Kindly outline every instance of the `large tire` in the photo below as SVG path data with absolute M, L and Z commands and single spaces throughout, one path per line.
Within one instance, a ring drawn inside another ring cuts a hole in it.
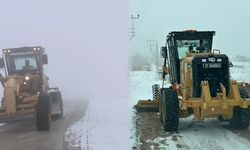
M 61 113 L 60 111 L 59 117 L 62 117 L 63 115 L 63 111 L 64 113 L 63 108 L 63 103 L 62 99 L 61 92 L 58 92 L 58 96 L 60 103 L 60 109 Z
M 245 129 L 249 127 L 250 122 L 249 113 L 249 109 L 247 108 L 241 108 L 238 106 L 233 108 L 233 115 L 232 120 L 231 118 L 229 122 L 231 127 L 237 129 Z M 244 89 L 243 88 L 239 88 L 239 90 L 241 98 L 249 98 L 248 92 Z
M 51 117 L 51 104 L 50 97 L 45 94 L 41 93 L 39 96 L 38 103 L 37 102 L 36 117 L 36 126 L 38 131 L 43 131 L 48 130 L 50 129 Z
M 220 115 L 217 117 L 219 121 L 228 121 L 228 119 L 224 119 L 222 115 Z
M 159 88 L 160 88 L 159 84 L 155 84 L 151 86 L 153 87 L 152 88 L 153 100 L 157 99 L 159 92 Z
M 162 112 L 163 100 L 163 89 L 161 89 L 160 92 L 160 100 L 159 104 L 160 102 L 159 106 L 159 110 L 160 120 L 161 124 L 163 124 L 163 112 L 162 114 L 163 110 Z
M 57 118 L 61 118 L 63 115 L 63 105 L 62 96 L 60 91 L 54 91 L 56 92 L 51 92 L 50 95 L 51 101 L 52 99 L 52 104 L 56 103 L 57 105 L 56 106 L 52 105 L 54 107 L 58 107 L 59 104 L 60 109 L 60 113 L 54 114 L 53 115 L 53 119 L 54 117 Z
M 179 125 L 179 102 L 177 93 L 175 90 L 167 88 L 163 88 L 165 89 L 162 89 L 163 95 L 161 100 L 162 114 L 162 118 L 164 130 L 167 132 L 178 131 Z

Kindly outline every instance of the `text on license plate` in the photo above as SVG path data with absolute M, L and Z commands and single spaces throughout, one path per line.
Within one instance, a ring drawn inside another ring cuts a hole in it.
M 222 67 L 221 63 L 205 63 L 201 65 L 203 66 L 201 67 L 206 68 L 221 68 Z

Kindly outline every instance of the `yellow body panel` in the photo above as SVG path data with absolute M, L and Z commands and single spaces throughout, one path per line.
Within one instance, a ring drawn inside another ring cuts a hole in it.
M 30 79 L 32 83 L 34 88 L 28 89 L 27 90 L 24 86 L 24 82 L 28 82 L 29 81 L 25 81 L 25 76 L 9 76 L 1 79 L 4 83 L 4 99 L 2 100 L 2 104 L 3 104 L 0 109 L 0 117 L 5 116 L 9 116 L 17 114 L 19 114 L 34 113 L 35 111 L 39 96 L 38 89 L 39 87 L 41 75 L 30 75 Z M 44 75 L 45 88 L 44 89 L 46 93 L 48 93 L 49 87 L 48 82 L 48 78 Z
M 226 92 L 225 88 L 223 84 L 219 84 L 222 92 L 221 93 L 217 93 L 217 97 L 211 97 L 208 81 L 202 81 L 201 85 L 202 93 L 200 98 L 193 98 L 192 96 L 193 94 L 191 89 L 193 88 L 192 71 L 192 67 L 191 69 L 193 57 L 199 55 L 208 55 L 208 53 L 196 53 L 192 52 L 194 53 L 187 53 L 185 57 L 180 61 L 181 71 L 181 83 L 180 88 L 177 93 L 179 94 L 180 100 L 179 104 L 181 113 L 180 117 L 185 117 L 189 115 L 193 114 L 195 119 L 203 120 L 204 118 L 217 117 L 222 114 L 223 118 L 228 119 L 232 118 L 233 114 L 233 108 L 234 106 L 238 106 L 242 108 L 247 108 L 250 104 L 250 99 L 241 99 L 238 86 L 237 81 L 230 81 L 230 88 L 228 97 L 226 96 Z M 194 111 L 186 111 L 190 109 Z

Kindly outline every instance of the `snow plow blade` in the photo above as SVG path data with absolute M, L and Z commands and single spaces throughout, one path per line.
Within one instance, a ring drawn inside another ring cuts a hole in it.
M 148 99 L 150 100 L 139 100 L 137 104 L 136 103 L 135 107 L 138 112 L 158 112 L 159 110 L 159 105 L 157 101 L 158 100 L 152 100 Z

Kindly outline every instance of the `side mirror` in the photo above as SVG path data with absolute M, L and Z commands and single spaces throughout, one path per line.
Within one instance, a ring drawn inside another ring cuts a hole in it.
M 43 64 L 48 64 L 48 58 L 47 54 L 43 54 L 42 60 L 43 62 Z
M 167 49 L 167 47 L 161 47 L 161 57 L 163 58 L 167 57 L 165 58 L 168 58 Z
M 5 63 L 4 65 L 4 59 L 2 58 L 0 58 L 0 68 L 4 68 Z

